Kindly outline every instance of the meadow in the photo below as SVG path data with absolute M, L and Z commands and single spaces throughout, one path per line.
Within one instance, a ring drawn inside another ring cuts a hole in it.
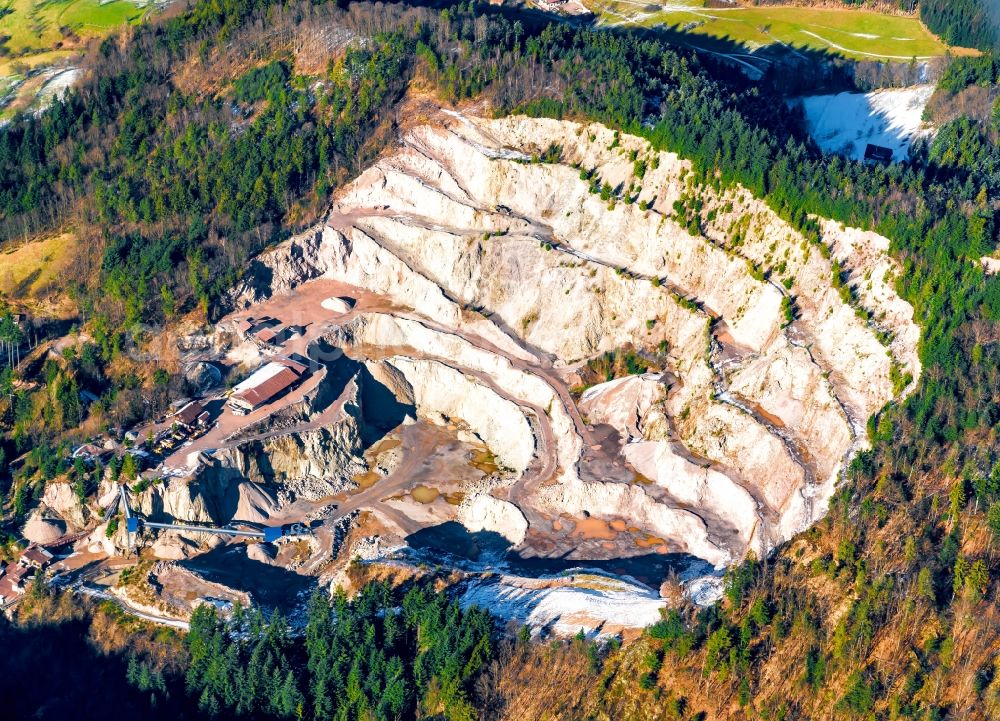
M 794 48 L 825 51 L 856 59 L 923 60 L 942 55 L 949 50 L 954 54 L 976 52 L 959 48 L 951 48 L 925 28 L 916 16 L 899 16 L 858 9 L 786 6 L 745 7 L 736 5 L 729 7 L 708 7 L 706 0 L 673 0 L 663 5 L 635 0 L 599 0 L 589 6 L 605 25 L 664 27 L 742 45 L 749 53 L 771 45 L 784 45 Z
M 31 307 L 36 302 L 57 302 L 60 306 L 66 301 L 64 280 L 78 247 L 78 239 L 71 233 L 55 233 L 24 243 L 8 243 L 0 252 L 0 297 L 18 297 L 26 307 Z
M 46 65 L 52 58 L 50 53 L 64 48 L 71 49 L 87 38 L 105 35 L 122 24 L 138 22 L 151 6 L 128 0 L 6 0 L 0 0 L 0 48 L 5 56 L 0 59 L 9 65 L 18 60 L 29 67 L 36 65 L 34 55 L 45 55 L 41 62 Z
M 0 124 L 17 112 L 36 109 L 49 98 L 46 84 L 62 70 L 70 66 L 89 38 L 104 37 L 123 25 L 140 22 L 157 7 L 155 0 L 0 0 Z

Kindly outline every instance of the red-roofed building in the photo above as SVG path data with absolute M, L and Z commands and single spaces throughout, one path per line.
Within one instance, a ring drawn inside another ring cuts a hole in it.
M 262 343 L 271 344 L 278 342 L 278 333 L 280 329 L 269 328 L 265 328 L 254 334 L 256 339 Z
M 251 413 L 267 403 L 278 398 L 299 382 L 301 376 L 291 368 L 284 367 L 260 383 L 232 395 L 229 401 L 230 407 L 238 414 L 244 414 Z
M 290 325 L 286 326 L 275 326 L 263 328 L 254 332 L 254 336 L 258 342 L 269 345 L 276 346 L 281 346 L 292 337 L 301 336 L 304 332 L 304 327 L 295 325 Z
M 265 316 L 260 318 L 249 317 L 236 323 L 236 331 L 245 338 L 252 334 L 257 333 L 264 329 L 279 325 L 279 321 L 269 316 Z
M 279 356 L 274 358 L 271 362 L 279 364 L 294 371 L 297 375 L 302 376 L 307 372 L 307 365 L 284 356 Z
M 24 588 L 15 586 L 11 579 L 5 576 L 0 578 L 0 606 L 4 606 L 19 597 L 24 591 Z
M 43 547 L 33 544 L 23 551 L 19 562 L 21 566 L 26 568 L 43 569 L 52 561 L 53 555 Z
M 22 595 L 26 590 L 29 578 L 32 574 L 32 569 L 21 565 L 17 565 L 9 567 L 4 575 L 0 577 L 0 605 L 5 605 L 10 603 Z
M 72 455 L 73 459 L 82 458 L 86 460 L 96 461 L 112 452 L 97 445 L 88 443 L 80 446 L 73 450 Z
M 187 430 L 191 430 L 196 427 L 205 426 L 210 416 L 199 401 L 192 401 L 180 409 L 172 418 L 173 421 Z

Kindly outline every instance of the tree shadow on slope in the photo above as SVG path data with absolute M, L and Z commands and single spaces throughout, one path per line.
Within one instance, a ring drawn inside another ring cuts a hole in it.
M 315 585 L 315 579 L 249 558 L 245 545 L 224 545 L 192 558 L 178 562 L 179 566 L 192 570 L 209 580 L 237 590 L 249 593 L 254 603 L 266 608 L 286 610 L 298 605 Z
M 543 557 L 528 555 L 513 549 L 511 542 L 501 534 L 491 531 L 472 532 L 458 522 L 449 521 L 419 530 L 405 538 L 407 545 L 416 550 L 440 554 L 442 559 L 452 558 L 476 562 L 496 561 L 514 573 L 527 576 L 554 575 L 574 569 L 596 569 L 619 576 L 629 576 L 655 588 L 672 575 L 709 575 L 714 570 L 710 563 L 691 555 L 682 553 L 649 553 L 612 558 L 590 558 L 571 548 L 560 555 Z
M 171 695 L 171 702 L 154 705 L 148 693 L 141 692 L 126 682 L 127 660 L 120 655 L 99 653 L 87 642 L 88 628 L 87 621 L 73 621 L 49 625 L 17 627 L 0 620 L 0 698 L 3 702 L 0 717 L 14 721 L 21 719 L 41 719 L 87 721 L 106 721 L 110 719 L 145 719 L 149 721 L 199 719 L 204 717 L 184 705 L 182 692 L 177 689 Z

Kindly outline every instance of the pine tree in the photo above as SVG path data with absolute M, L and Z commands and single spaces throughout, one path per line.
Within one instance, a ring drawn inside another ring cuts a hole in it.
M 953 582 L 952 584 L 954 596 L 960 595 L 965 585 L 966 578 L 969 571 L 969 563 L 963 556 L 959 555 L 956 559 L 953 569 Z
M 123 477 L 126 482 L 133 482 L 137 479 L 139 471 L 138 463 L 133 455 L 129 453 L 126 453 L 123 458 L 121 468 L 121 477 Z
M 958 521 L 960 514 L 966 503 L 967 499 L 964 479 L 959 479 L 952 487 L 949 493 L 950 513 L 950 517 L 952 524 Z
M 986 564 L 982 559 L 978 559 L 973 563 L 969 569 L 965 579 L 965 590 L 968 597 L 975 602 L 977 602 L 982 599 L 989 587 L 990 581 L 989 571 Z
M 933 575 L 930 568 L 925 566 L 920 569 L 917 579 L 917 590 L 918 596 L 934 604 L 937 598 L 934 583 Z

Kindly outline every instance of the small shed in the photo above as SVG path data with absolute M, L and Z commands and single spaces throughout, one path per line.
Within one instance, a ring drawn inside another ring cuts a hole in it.
M 892 162 L 893 152 L 890 148 L 869 143 L 866 147 L 864 158 L 865 162 L 873 164 L 878 163 L 887 165 Z
M 173 417 L 173 421 L 186 430 L 190 430 L 195 428 L 204 426 L 208 422 L 209 415 L 200 402 L 196 401 L 192 401 L 180 409 Z

